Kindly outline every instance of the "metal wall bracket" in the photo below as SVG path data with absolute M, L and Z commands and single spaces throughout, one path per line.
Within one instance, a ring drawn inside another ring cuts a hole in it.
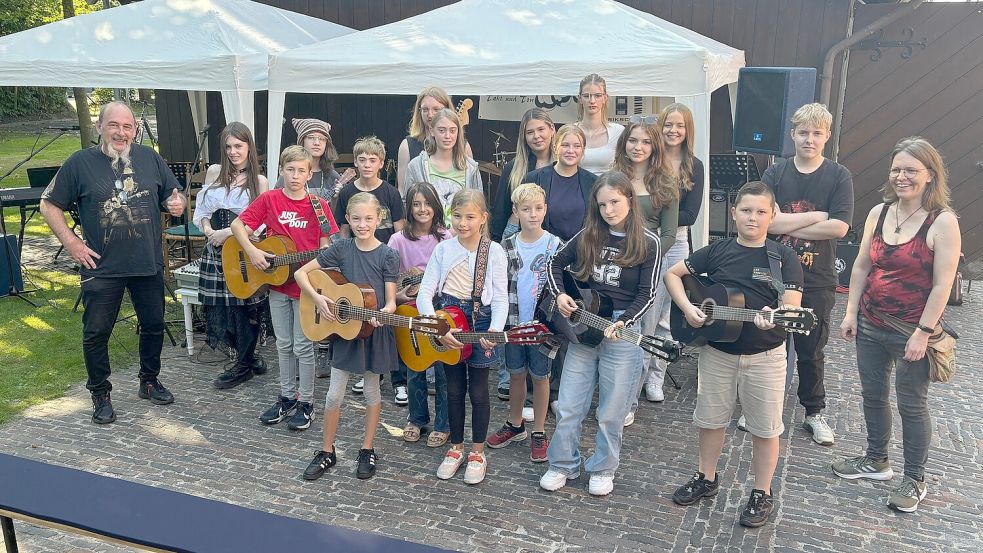
M 920 41 L 913 41 L 914 31 L 912 27 L 907 27 L 902 30 L 902 35 L 904 35 L 904 40 L 887 41 L 883 39 L 884 30 L 880 29 L 869 38 L 859 42 L 856 49 L 863 50 L 874 50 L 870 57 L 871 61 L 878 61 L 883 55 L 882 49 L 889 48 L 902 48 L 903 50 L 900 55 L 904 59 L 910 59 L 913 55 L 914 47 L 919 47 L 923 50 L 927 45 L 927 39 L 923 37 Z

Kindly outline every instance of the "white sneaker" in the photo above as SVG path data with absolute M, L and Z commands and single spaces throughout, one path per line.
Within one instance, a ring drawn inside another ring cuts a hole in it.
M 408 404 L 408 400 L 407 387 L 404 385 L 397 385 L 395 388 L 395 396 L 394 400 L 395 404 L 400 406 L 404 406 Z
M 471 485 L 478 484 L 485 478 L 487 463 L 486 458 L 484 454 L 471 451 L 468 456 L 468 461 L 464 477 L 464 482 Z
M 365 377 L 361 378 L 351 386 L 351 391 L 356 394 L 362 394 L 364 389 L 364 378 Z
M 522 418 L 527 422 L 534 422 L 535 419 L 534 414 L 534 409 L 531 407 L 524 407 L 522 411 Z
M 650 383 L 647 383 L 645 387 L 646 399 L 651 402 L 663 402 L 665 399 L 663 388 Z
M 438 478 L 446 480 L 452 478 L 456 473 L 464 461 L 465 453 L 462 449 L 458 449 L 450 448 L 446 454 L 441 464 L 439 465 L 436 473 Z
M 553 468 L 551 468 L 540 478 L 540 485 L 542 489 L 549 491 L 556 491 L 565 486 L 568 480 L 576 479 L 580 474 L 568 475 Z
M 803 427 L 811 432 L 813 440 L 818 444 L 828 446 L 833 445 L 835 437 L 833 431 L 826 422 L 824 417 L 820 414 L 805 417 Z
M 613 490 L 613 476 L 607 475 L 592 474 L 589 481 L 588 492 L 594 496 L 605 496 L 610 494 Z
M 747 432 L 747 425 L 745 416 L 742 414 L 739 418 L 737 424 L 737 428 L 742 431 Z
M 626 427 L 631 426 L 635 421 L 635 413 L 630 411 L 629 411 L 627 415 L 625 417 L 623 426 Z

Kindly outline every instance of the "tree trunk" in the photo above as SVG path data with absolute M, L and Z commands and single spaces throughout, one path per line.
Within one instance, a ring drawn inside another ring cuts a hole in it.
M 152 90 L 148 89 L 138 89 L 138 99 L 142 102 L 149 103 L 153 101 L 152 94 Z
M 73 88 L 73 92 L 75 99 L 75 104 L 78 118 L 80 133 L 80 142 L 83 149 L 89 147 L 95 138 L 95 131 L 89 110 L 89 105 L 85 88 Z M 63 17 L 67 19 L 76 15 L 73 0 L 62 0 Z

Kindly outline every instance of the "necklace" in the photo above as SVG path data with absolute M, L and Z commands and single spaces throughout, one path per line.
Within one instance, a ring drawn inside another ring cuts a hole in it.
M 117 190 L 122 190 L 123 184 L 121 178 L 121 172 L 116 170 L 116 166 L 117 162 L 112 160 L 111 159 L 110 164 L 111 170 L 113 171 L 115 179 L 114 180 L 114 188 Z
M 921 210 L 921 206 L 920 206 L 910 214 L 902 221 L 899 224 L 898 222 L 894 232 L 896 235 L 900 233 L 901 227 L 913 216 L 919 211 Z M 896 206 L 896 221 L 899 220 L 899 215 L 900 201 Z

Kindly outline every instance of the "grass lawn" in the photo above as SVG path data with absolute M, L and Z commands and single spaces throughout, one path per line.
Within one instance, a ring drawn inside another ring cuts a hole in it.
M 0 358 L 3 366 L 0 372 L 0 424 L 31 405 L 62 396 L 69 385 L 84 381 L 86 377 L 82 353 L 81 311 L 74 314 L 71 310 L 79 291 L 79 277 L 75 274 L 46 271 L 30 271 L 31 279 L 42 291 L 26 295 L 41 307 L 35 308 L 15 297 L 0 298 Z M 117 325 L 110 343 L 111 366 L 115 368 L 129 365 L 137 359 L 138 337 L 135 333 L 135 322 L 128 321 Z M 132 313 L 129 303 L 125 301 L 122 316 Z M 44 303 L 41 298 L 47 298 L 49 303 Z
M 80 149 L 80 141 L 77 135 L 66 134 L 62 136 L 31 160 L 19 168 L 0 184 L 4 188 L 28 187 L 26 168 L 61 165 L 71 154 Z M 0 131 L 0 175 L 5 174 L 10 168 L 28 156 L 34 148 L 38 148 L 54 137 L 58 133 L 50 133 L 42 134 L 39 140 L 35 133 L 16 131 Z

